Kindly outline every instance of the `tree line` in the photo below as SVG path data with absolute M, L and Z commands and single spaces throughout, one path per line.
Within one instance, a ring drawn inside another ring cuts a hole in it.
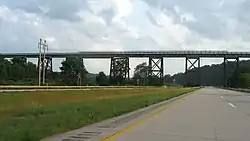
M 210 66 L 208 65 L 202 67 L 198 70 L 199 69 L 193 69 L 189 72 L 188 73 L 187 80 L 186 78 L 186 74 L 184 73 L 179 73 L 172 76 L 173 79 L 176 80 L 176 83 L 181 85 L 185 85 L 189 82 L 189 85 L 197 85 L 198 83 L 198 79 L 200 79 L 200 84 L 204 86 L 224 86 L 224 64 L 222 63 L 220 64 L 214 64 Z M 243 60 L 239 62 L 239 67 L 237 70 L 235 62 L 228 62 L 226 66 L 226 70 L 227 86 L 233 87 L 237 87 L 246 88 L 250 87 L 250 60 Z M 198 71 L 200 71 L 200 78 L 198 78 Z
M 38 66 L 31 62 L 27 62 L 27 58 L 23 57 L 15 57 L 9 60 L 6 59 L 0 56 L 0 85 L 38 85 Z M 85 77 L 87 73 L 88 73 L 83 64 L 80 58 L 74 57 L 68 57 L 61 63 L 62 65 L 60 68 L 61 72 L 58 72 L 46 71 L 46 80 L 47 84 L 52 85 L 77 85 L 78 82 L 79 84 L 79 80 L 83 80 L 87 79 Z
M 0 56 L 0 84 L 4 85 L 7 84 L 16 84 L 21 83 L 19 84 L 25 83 L 29 84 L 28 83 L 32 84 L 34 82 L 38 75 L 36 65 L 30 62 L 27 62 L 27 59 L 23 57 L 15 57 L 10 60 L 8 60 Z
M 58 72 L 46 71 L 46 85 L 66 85 L 70 86 L 83 85 L 97 85 L 104 86 L 113 85 L 108 76 L 103 72 L 99 72 L 99 74 L 93 74 L 88 72 L 84 65 L 83 59 L 76 57 L 68 57 L 63 61 L 62 61 L 60 69 L 62 71 Z M 4 58 L 0 55 L 0 85 L 38 85 L 38 68 L 36 64 L 27 61 L 27 58 L 23 57 L 15 57 L 9 60 Z M 125 82 L 120 85 L 138 85 L 142 86 L 147 85 L 161 85 L 160 80 L 157 76 L 152 76 L 152 78 L 149 78 L 149 68 L 145 62 L 138 65 L 134 70 L 134 75 L 131 79 L 123 81 Z M 164 80 L 172 81 L 170 75 L 165 75 L 166 79 Z

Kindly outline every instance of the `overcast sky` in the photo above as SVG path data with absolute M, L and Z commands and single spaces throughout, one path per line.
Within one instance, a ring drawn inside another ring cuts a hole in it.
M 250 51 L 250 13 L 250 0 L 158 0 L 0 0 L 0 52 L 37 52 L 37 43 L 40 37 L 46 39 L 49 43 L 49 52 L 82 51 L 118 51 L 141 50 L 213 50 L 244 51 Z M 109 64 L 109 60 L 87 60 L 85 63 L 88 70 L 92 72 L 97 72 L 102 70 L 108 73 Z M 175 73 L 184 70 L 184 61 L 181 59 L 169 59 L 165 61 L 165 73 Z M 216 60 L 206 60 L 202 59 L 203 64 L 220 63 L 222 59 Z M 146 59 L 137 60 L 133 59 L 131 65 L 131 70 L 139 63 Z M 56 60 L 55 66 L 58 68 L 60 60 Z

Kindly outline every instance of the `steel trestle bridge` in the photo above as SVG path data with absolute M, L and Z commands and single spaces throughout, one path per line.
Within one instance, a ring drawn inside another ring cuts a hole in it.
M 233 57 L 250 58 L 250 52 L 238 52 L 218 51 L 101 51 L 103 52 L 97 51 L 93 51 L 89 52 L 71 52 L 65 53 L 53 52 L 47 53 L 47 55 L 53 58 L 63 58 L 73 56 L 79 56 L 83 58 L 103 58 L 122 57 L 170 57 L 188 57 L 186 56 L 195 57 L 203 57 L 216 58 L 229 57 Z M 17 56 L 21 56 L 29 58 L 37 58 L 39 57 L 39 53 L 0 53 L 3 57 L 7 58 L 11 58 Z
M 239 58 L 250 58 L 250 52 L 240 52 L 218 51 L 194 51 L 190 50 L 188 51 L 99 51 L 77 52 L 70 52 L 64 53 L 54 52 L 50 52 L 46 54 L 46 61 L 47 59 L 46 69 L 52 71 L 52 59 L 55 58 L 78 57 L 85 59 L 93 59 L 98 58 L 103 59 L 107 58 L 111 59 L 110 70 L 110 80 L 117 84 L 121 83 L 120 81 L 124 80 L 129 79 L 129 70 L 130 72 L 129 63 L 129 58 L 150 58 L 148 63 L 149 67 L 149 78 L 156 76 L 160 78 L 161 84 L 163 84 L 164 74 L 163 67 L 164 69 L 164 58 L 186 58 L 185 67 L 185 71 L 187 84 L 188 86 L 188 73 L 192 71 L 196 71 L 198 77 L 197 82 L 198 86 L 200 83 L 200 58 L 224 58 L 224 65 L 223 69 L 224 75 L 224 85 L 227 86 L 228 84 L 227 79 L 227 64 L 228 60 L 233 59 L 236 65 L 237 70 L 239 66 Z M 1 53 L 0 55 L 5 58 L 21 57 L 32 58 L 39 58 L 39 53 Z

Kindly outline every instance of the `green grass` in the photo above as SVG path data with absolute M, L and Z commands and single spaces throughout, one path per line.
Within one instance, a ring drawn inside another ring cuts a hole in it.
M 124 114 L 140 108 L 166 100 L 183 94 L 194 90 L 195 89 L 175 88 L 146 88 L 148 89 L 132 90 L 111 90 L 89 91 L 48 92 L 44 93 L 40 92 L 36 94 L 35 92 L 25 93 L 9 94 L 0 96 L 1 105 L 2 113 L 0 109 L 0 141 L 37 141 L 45 137 L 58 133 L 64 132 L 106 119 Z M 31 102 L 38 97 L 41 100 L 36 102 L 42 106 L 35 106 L 31 104 L 24 103 L 27 102 Z M 5 104 L 12 108 L 6 108 L 9 110 L 3 110 Z M 51 98 L 55 100 L 45 101 Z M 55 99 L 55 95 L 60 100 Z M 65 102 L 60 101 L 64 98 Z M 20 110 L 18 110 L 18 106 L 20 106 Z M 23 97 L 28 98 L 28 100 L 23 98 Z

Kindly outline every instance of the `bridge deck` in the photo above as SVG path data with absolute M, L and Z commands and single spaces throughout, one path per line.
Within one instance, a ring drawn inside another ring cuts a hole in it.
M 250 58 L 250 52 L 238 52 L 218 51 L 123 51 L 125 52 L 119 51 L 115 51 L 111 52 L 105 51 L 107 52 L 69 52 L 67 53 L 51 52 L 46 55 L 49 56 L 53 58 L 63 58 L 73 56 L 79 56 L 83 58 L 102 58 L 121 57 L 167 57 L 165 58 L 173 57 L 171 58 L 180 57 L 199 57 L 220 58 L 224 57 L 233 58 L 237 57 L 246 58 Z M 29 58 L 38 58 L 39 54 L 37 53 L 1 53 L 0 55 L 6 58 L 11 58 L 17 56 L 23 56 Z

